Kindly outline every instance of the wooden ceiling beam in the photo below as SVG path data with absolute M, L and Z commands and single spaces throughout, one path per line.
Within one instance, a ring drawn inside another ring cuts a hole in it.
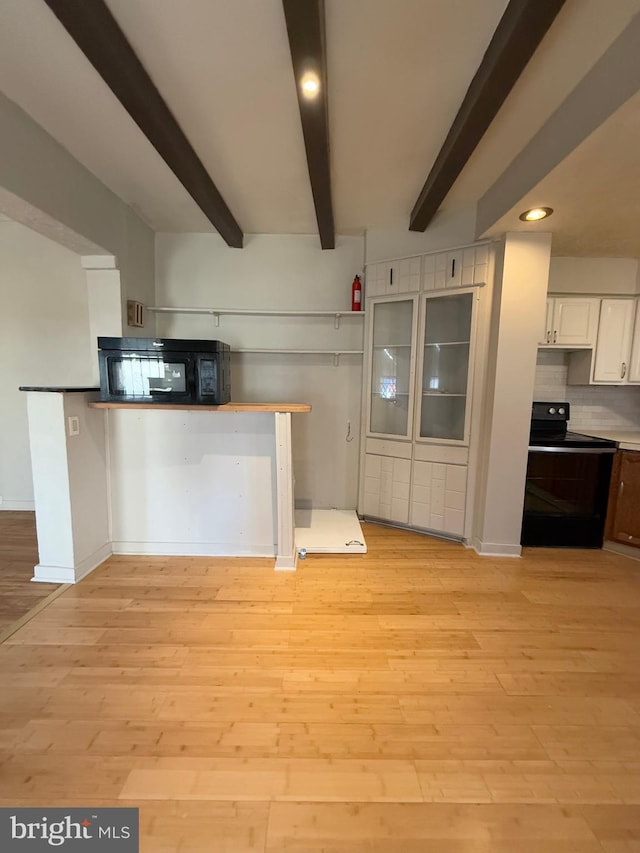
M 460 108 L 411 213 L 409 229 L 413 231 L 424 231 L 435 214 L 552 23 L 566 0 L 510 0 L 493 36 L 481 63 L 470 85 Z
M 325 38 L 324 0 L 283 0 L 283 4 L 307 159 L 308 169 L 322 249 L 335 249 L 335 239 L 330 170 L 327 82 Z M 317 93 L 314 97 L 305 97 L 302 86 L 304 76 L 315 77 L 319 86 Z
M 243 246 L 243 233 L 210 176 L 103 0 L 44 0 L 118 99 L 229 246 L 239 248 Z

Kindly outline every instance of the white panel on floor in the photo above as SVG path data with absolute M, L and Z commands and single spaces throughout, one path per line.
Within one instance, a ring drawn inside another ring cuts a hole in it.
M 304 549 L 309 553 L 367 553 L 367 548 L 357 514 L 354 510 L 314 510 L 298 509 L 295 513 L 296 528 L 295 533 L 296 549 Z

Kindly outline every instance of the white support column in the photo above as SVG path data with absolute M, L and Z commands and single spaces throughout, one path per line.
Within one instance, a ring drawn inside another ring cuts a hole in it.
M 27 399 L 29 426 L 29 435 L 35 505 L 39 563 L 34 568 L 34 581 L 69 583 L 75 581 L 72 516 L 67 454 L 64 408 L 64 396 L 60 393 L 41 393 L 29 392 Z
M 85 271 L 87 286 L 89 318 L 90 349 L 95 355 L 92 361 L 92 381 L 99 386 L 99 376 L 97 350 L 97 337 L 102 336 L 122 337 L 123 333 L 122 303 L 120 273 L 116 266 L 116 258 L 110 255 L 82 256 L 82 265 Z
M 87 404 L 93 397 L 94 393 L 28 392 L 29 437 L 32 463 L 39 561 L 34 570 L 34 581 L 66 583 L 75 583 L 111 555 L 109 524 L 109 501 L 106 458 L 105 419 L 103 411 L 89 408 Z
M 528 451 L 528 442 L 535 375 L 538 335 L 544 316 L 550 264 L 551 233 L 526 234 L 519 232 L 506 234 L 502 270 L 497 270 L 489 348 L 486 384 L 487 392 L 480 435 L 480 457 L 474 525 L 473 546 L 481 554 L 518 557 L 521 552 L 520 541 Z
M 275 570 L 296 570 L 297 552 L 295 542 L 294 486 L 291 435 L 291 413 L 276 412 L 275 416 L 276 472 L 277 544 Z

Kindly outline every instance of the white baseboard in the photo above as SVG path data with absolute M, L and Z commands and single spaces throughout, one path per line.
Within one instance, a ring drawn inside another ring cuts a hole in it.
M 75 569 L 75 578 L 76 582 L 82 579 L 109 558 L 113 554 L 111 543 L 105 543 L 88 557 L 79 563 Z
M 86 576 L 111 556 L 112 552 L 110 543 L 106 543 L 88 557 L 83 560 L 75 567 L 66 567 L 38 564 L 34 568 L 34 575 L 31 580 L 36 582 L 74 584 Z
M 274 569 L 277 571 L 296 571 L 297 567 L 298 554 L 297 549 L 293 557 L 277 556 L 276 559 Z
M 619 554 L 635 560 L 640 560 L 640 549 L 633 547 L 627 546 L 621 543 L 617 543 L 606 539 L 603 544 L 603 550 L 605 550 Z
M 32 512 L 35 511 L 35 505 L 34 501 L 14 500 L 14 501 L 3 499 L 0 503 L 0 511 L 28 511 Z
M 275 557 L 275 549 L 273 543 L 249 546 L 233 542 L 207 542 L 203 543 L 114 541 L 111 545 L 113 554 L 121 555 L 142 556 L 200 556 L 223 557 L 262 557 L 271 558 Z
M 522 551 L 522 545 L 518 545 L 484 542 L 475 538 L 470 543 L 472 548 L 481 556 L 508 557 L 521 557 Z
M 73 568 L 37 564 L 34 568 L 34 575 L 31 579 L 32 582 L 52 583 L 71 584 L 75 584 L 75 569 Z

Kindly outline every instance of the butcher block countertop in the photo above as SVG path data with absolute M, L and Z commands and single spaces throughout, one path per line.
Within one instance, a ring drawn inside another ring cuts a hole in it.
M 223 405 L 199 405 L 192 403 L 180 404 L 146 403 L 122 403 L 97 401 L 89 404 L 91 408 L 154 410 L 160 411 L 167 410 L 216 411 L 221 412 L 259 412 L 288 413 L 306 413 L 311 411 L 311 405 L 304 403 L 235 403 L 231 402 Z
M 575 431 L 580 433 L 586 435 L 608 439 L 617 442 L 619 449 L 625 450 L 640 451 L 640 430 L 597 430 L 599 429 L 589 430 L 575 428 Z

